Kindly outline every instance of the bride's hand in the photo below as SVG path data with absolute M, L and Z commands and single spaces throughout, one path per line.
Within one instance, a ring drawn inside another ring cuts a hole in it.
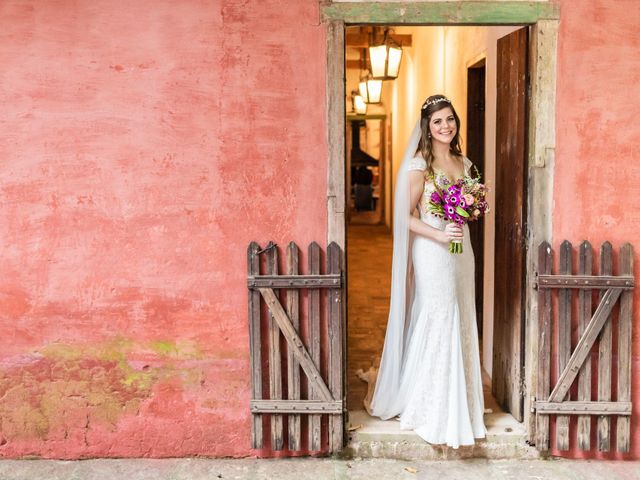
M 443 240 L 445 241 L 442 243 L 448 243 L 454 241 L 461 241 L 463 237 L 463 231 L 461 226 L 455 223 L 448 223 L 443 232 L 444 236 Z

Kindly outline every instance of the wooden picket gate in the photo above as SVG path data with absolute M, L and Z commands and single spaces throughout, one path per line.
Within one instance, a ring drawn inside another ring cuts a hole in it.
M 580 450 L 590 450 L 592 417 L 597 416 L 597 447 L 599 451 L 609 451 L 611 447 L 612 419 L 616 420 L 616 443 L 618 452 L 628 452 L 630 448 L 631 380 L 632 300 L 634 284 L 633 269 L 633 253 L 631 245 L 625 243 L 620 249 L 618 274 L 613 276 L 613 252 L 610 242 L 603 243 L 600 252 L 599 275 L 593 275 L 592 245 L 585 241 L 579 247 L 578 274 L 572 274 L 572 245 L 567 240 L 561 244 L 559 274 L 551 274 L 554 254 L 546 241 L 539 246 L 537 279 L 539 319 L 538 382 L 535 402 L 536 420 L 536 447 L 544 452 L 550 449 L 550 415 L 556 415 L 556 431 L 555 448 L 567 451 L 570 447 L 570 415 L 577 415 L 577 439 Z M 573 293 L 578 290 L 577 307 L 577 321 L 578 341 L 572 345 L 572 325 Z M 552 350 L 557 361 L 557 382 L 551 390 L 551 366 Z M 597 394 L 592 393 L 592 360 L 596 360 Z M 612 370 L 614 362 L 616 370 L 615 400 L 612 399 Z M 598 291 L 597 308 L 593 309 L 593 296 Z M 612 332 L 617 329 L 617 341 L 614 349 Z M 578 381 L 577 389 L 569 390 L 577 377 Z M 591 351 L 597 340 L 597 355 Z M 553 290 L 557 295 L 557 304 L 552 294 Z M 553 319 L 556 306 L 558 315 Z M 554 344 L 554 331 L 558 342 Z M 613 309 L 618 302 L 619 308 Z
M 335 243 L 329 244 L 326 254 L 326 273 L 321 274 L 321 253 L 319 245 L 314 242 L 308 246 L 308 268 L 306 274 L 300 274 L 299 249 L 293 241 L 286 248 L 286 274 L 278 274 L 279 254 L 276 244 L 270 242 L 263 250 L 255 241 L 248 246 L 248 268 L 250 355 L 252 374 L 252 398 L 250 407 L 252 416 L 252 448 L 261 449 L 269 446 L 265 440 L 270 438 L 270 450 L 280 450 L 334 453 L 342 449 L 344 442 L 343 418 L 345 406 L 344 370 L 343 255 L 341 248 Z M 300 375 L 300 366 L 307 378 Z M 263 427 L 271 429 L 268 434 Z

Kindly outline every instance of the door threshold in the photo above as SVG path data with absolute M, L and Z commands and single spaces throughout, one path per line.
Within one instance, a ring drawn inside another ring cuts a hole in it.
M 456 449 L 442 445 L 429 444 L 411 430 L 400 430 L 400 421 L 392 420 L 384 421 L 369 415 L 363 410 L 349 411 L 348 435 L 349 439 L 345 454 L 352 457 L 401 459 L 406 460 L 453 460 L 467 458 L 479 458 L 502 459 L 510 458 L 525 459 L 541 458 L 539 452 L 533 447 L 526 444 L 526 431 L 525 426 L 508 413 L 486 413 L 484 417 L 488 437 L 476 441 L 473 446 L 462 446 Z

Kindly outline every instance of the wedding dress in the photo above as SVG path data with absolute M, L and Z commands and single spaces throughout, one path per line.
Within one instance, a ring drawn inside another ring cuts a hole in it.
M 483 420 L 484 407 L 475 310 L 474 281 L 474 258 L 467 225 L 463 227 L 463 254 L 450 254 L 448 245 L 420 236 L 407 233 L 409 223 L 402 220 L 400 226 L 394 226 L 394 256 L 392 298 L 383 354 L 372 402 L 367 408 L 371 414 L 385 419 L 399 417 L 401 428 L 414 430 L 421 438 L 432 444 L 444 444 L 457 448 L 461 445 L 472 445 L 475 438 L 485 438 L 486 430 Z M 434 189 L 433 178 L 426 178 L 418 209 L 422 221 L 438 229 L 444 229 L 444 220 L 429 213 L 425 207 Z M 421 157 L 405 158 L 397 183 L 397 188 L 404 189 L 409 171 L 426 169 L 426 162 Z M 409 207 L 402 191 L 396 194 L 396 203 L 403 203 L 396 210 L 396 222 L 403 213 L 408 217 Z M 465 158 L 465 174 L 469 173 L 471 162 Z
M 401 428 L 414 430 L 418 435 L 430 443 L 445 444 L 455 447 L 474 444 L 474 438 L 482 438 L 486 435 L 483 420 L 484 409 L 475 308 L 474 283 L 474 258 L 467 225 L 464 225 L 463 254 L 450 254 L 447 245 L 421 236 L 414 238 L 412 253 L 415 289 L 411 311 L 410 329 L 407 333 L 407 346 L 398 395 L 398 404 Z M 427 212 L 424 207 L 434 189 L 433 180 L 427 180 L 419 206 L 421 220 L 438 229 L 444 229 L 445 221 Z M 425 171 L 426 165 L 422 158 L 415 158 L 408 169 Z M 471 163 L 465 158 L 465 171 Z

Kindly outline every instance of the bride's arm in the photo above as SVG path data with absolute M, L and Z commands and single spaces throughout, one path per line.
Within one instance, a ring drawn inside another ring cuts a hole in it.
M 458 225 L 454 223 L 448 223 L 444 231 L 438 229 L 427 224 L 418 218 L 413 216 L 413 212 L 418 204 L 422 195 L 424 188 L 424 172 L 417 170 L 408 172 L 409 177 L 410 193 L 409 229 L 415 233 L 442 243 L 448 243 L 453 240 L 459 240 L 463 238 L 462 228 Z

